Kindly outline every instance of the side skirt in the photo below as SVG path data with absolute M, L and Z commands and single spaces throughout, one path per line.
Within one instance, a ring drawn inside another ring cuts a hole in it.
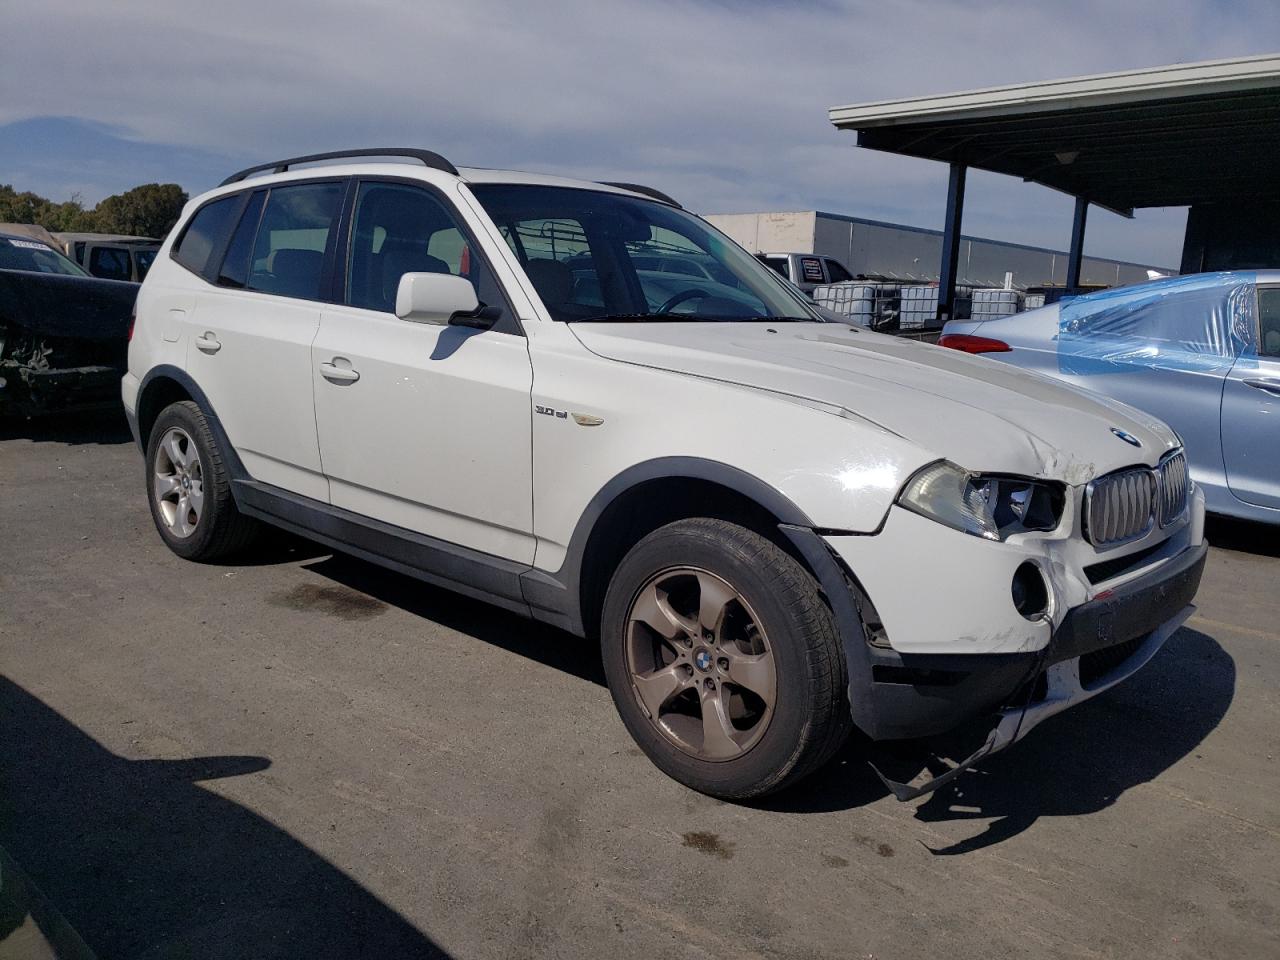
M 530 617 L 532 613 L 521 592 L 521 575 L 529 570 L 529 566 L 475 551 L 373 519 L 254 480 L 236 479 L 231 486 L 238 507 L 243 513 L 290 532 L 395 571 Z

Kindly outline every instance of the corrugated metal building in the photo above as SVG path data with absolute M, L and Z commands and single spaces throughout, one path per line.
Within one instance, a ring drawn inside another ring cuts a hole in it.
M 943 236 L 940 231 L 816 211 L 769 213 L 711 214 L 704 217 L 751 252 L 799 252 L 835 257 L 856 274 L 926 282 L 937 281 Z M 981 287 L 1002 287 L 1007 272 L 1012 272 L 1014 287 L 1063 286 L 1067 278 L 1068 253 L 1062 251 L 967 236 L 961 238 L 957 275 L 959 283 Z M 1172 268 L 1089 257 L 1083 259 L 1080 281 L 1083 285 L 1117 286 L 1148 280 L 1148 269 L 1167 274 L 1178 272 Z

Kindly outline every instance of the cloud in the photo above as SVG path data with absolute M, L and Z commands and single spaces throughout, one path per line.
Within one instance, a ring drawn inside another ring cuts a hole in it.
M 429 145 L 457 162 L 639 180 L 671 192 L 696 210 L 821 209 L 936 226 L 946 191 L 941 166 L 855 150 L 852 136 L 830 127 L 825 110 L 837 104 L 1256 52 L 1275 34 L 1258 26 L 1278 20 L 1272 0 L 1236 0 L 1230 6 L 1189 0 L 1061 3 L 1037 2 L 717 2 L 690 0 L 559 2 L 332 0 L 63 2 L 15 5 L 5 14 L 7 33 L 24 41 L 0 60 L 0 123 L 53 115 L 113 124 L 163 157 L 171 146 L 240 163 L 333 147 L 393 143 Z M 1062 244 L 1069 229 L 1070 202 L 1004 178 L 986 185 L 975 176 L 965 229 L 1024 242 Z M 1099 213 L 1091 226 L 1090 251 L 1175 261 L 1181 230 L 1138 229 Z M 205 172 L 177 165 L 173 178 L 194 189 L 210 185 Z

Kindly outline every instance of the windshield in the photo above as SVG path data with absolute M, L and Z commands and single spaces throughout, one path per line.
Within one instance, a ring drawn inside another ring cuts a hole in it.
M 73 262 L 39 241 L 0 237 L 0 269 L 8 269 L 77 276 L 89 276 L 86 272 Z
M 699 218 L 663 203 L 623 195 L 573 188 L 526 185 L 476 184 L 470 190 L 500 229 L 552 317 L 558 321 L 627 320 L 729 321 L 734 320 L 820 320 L 804 300 L 752 257 Z

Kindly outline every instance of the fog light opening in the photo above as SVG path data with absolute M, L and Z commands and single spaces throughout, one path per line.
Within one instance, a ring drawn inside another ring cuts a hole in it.
M 1029 561 L 1025 561 L 1017 569 L 1013 577 L 1011 590 L 1013 603 L 1020 615 L 1029 621 L 1039 621 L 1047 615 L 1049 602 L 1048 588 L 1042 573 L 1037 565 Z

